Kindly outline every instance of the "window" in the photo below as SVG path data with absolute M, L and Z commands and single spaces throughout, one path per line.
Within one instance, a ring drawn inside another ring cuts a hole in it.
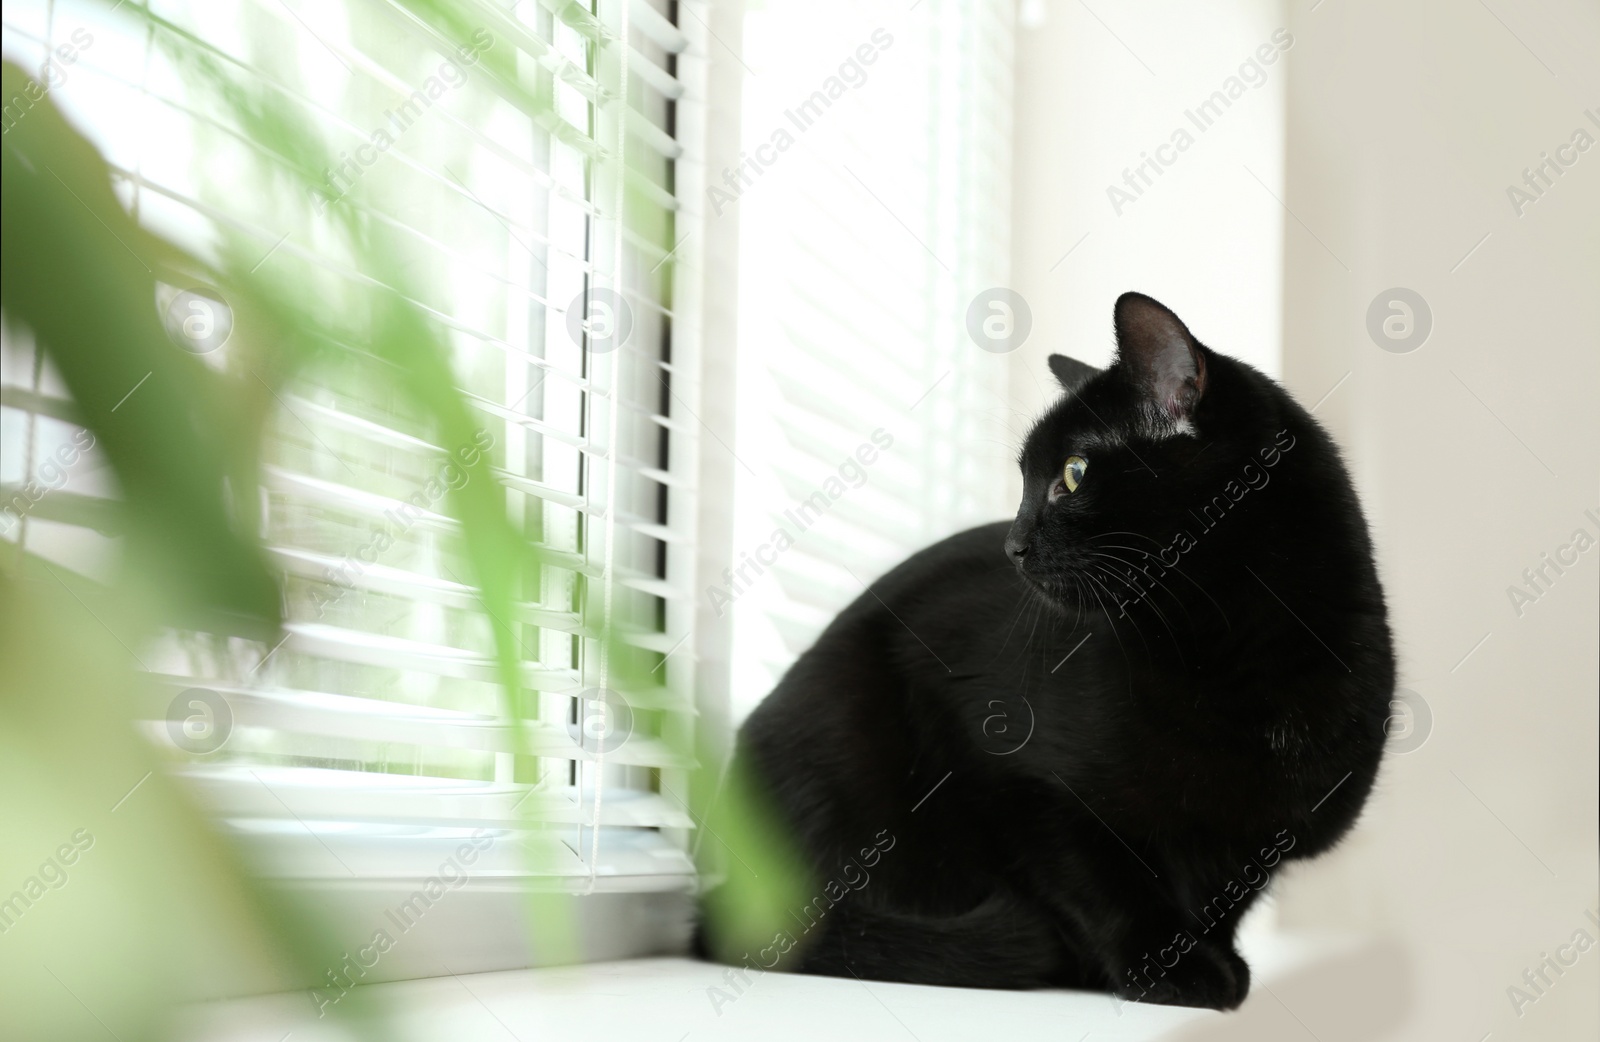
M 479 421 L 471 444 L 438 444 L 367 343 L 368 316 L 341 313 L 343 333 L 316 347 L 314 364 L 277 388 L 256 330 L 234 329 L 226 304 L 177 284 L 157 304 L 209 363 L 262 388 L 270 434 L 262 467 L 260 530 L 286 580 L 287 636 L 277 647 L 200 633 L 173 633 L 138 657 L 171 684 L 172 703 L 141 707 L 152 740 L 174 748 L 196 790 L 274 873 L 310 884 L 419 880 L 478 828 L 496 838 L 474 875 L 571 892 L 682 890 L 690 881 L 681 740 L 692 720 L 692 655 L 673 654 L 688 628 L 695 529 L 687 489 L 700 439 L 692 418 L 699 350 L 678 309 L 695 298 L 676 277 L 691 220 L 678 203 L 678 166 L 692 149 L 679 128 L 698 128 L 678 66 L 699 24 L 679 30 L 669 0 L 430 4 L 377 0 L 282 5 L 275 0 L 123 4 L 114 11 L 37 0 L 6 5 L 6 56 L 40 71 L 51 48 L 76 39 L 78 54 L 51 96 L 104 151 L 125 204 L 141 221 L 211 263 L 259 256 L 254 273 L 268 285 L 314 294 L 336 315 L 343 288 L 369 278 L 331 228 L 338 207 L 353 208 L 396 245 L 391 268 L 451 350 L 455 374 Z M 42 561 L 77 583 L 102 576 L 117 551 L 111 487 L 62 387 L 24 331 L 7 329 L 4 347 L 4 552 Z M 473 592 L 445 494 L 461 480 L 452 455 L 489 457 L 511 517 L 540 552 L 537 566 L 516 578 L 524 724 L 507 719 L 496 679 L 491 626 Z M 195 88 L 198 74 L 272 100 L 331 157 L 306 196 L 284 193 L 296 157 L 272 150 L 216 91 Z M 624 689 L 600 722 L 628 730 L 595 734 L 596 690 L 607 683 L 596 639 L 609 620 L 649 685 Z
M 436 4 L 418 0 L 345 0 L 302 10 L 291 0 L 124 4 L 112 10 L 35 0 L 7 6 L 5 53 L 33 70 L 61 43 L 88 36 L 51 97 L 102 148 L 128 211 L 202 260 L 309 298 L 336 321 L 292 378 L 279 379 L 262 332 L 202 283 L 174 275 L 157 302 L 177 341 L 255 392 L 267 430 L 257 523 L 284 584 L 289 627 L 279 646 L 184 631 L 132 651 L 168 686 L 138 713 L 194 789 L 270 872 L 334 903 L 394 904 L 479 828 L 495 840 L 472 874 L 478 894 L 535 890 L 623 897 L 626 942 L 587 947 L 590 955 L 658 950 L 670 933 L 642 902 L 691 885 L 694 820 L 685 803 L 697 684 L 692 621 L 707 604 L 732 614 L 732 715 L 746 713 L 837 610 L 909 552 L 959 528 L 1002 515 L 1013 440 L 1004 354 L 982 351 L 967 330 L 970 301 L 1007 281 L 1010 129 L 992 115 L 1009 109 L 1010 6 L 986 0 L 873 16 L 842 3 L 768 5 L 748 12 L 744 39 L 717 40 L 693 7 L 668 0 Z M 80 585 L 106 579 L 117 558 L 116 492 L 61 383 L 23 329 L 6 328 L 0 372 L 5 551 Z M 492 635 L 448 503 L 459 457 L 489 459 L 508 513 L 540 557 L 515 583 L 521 705 L 506 713 Z M 374 349 L 372 316 L 343 303 L 377 275 L 409 298 L 443 340 L 477 425 L 470 439 L 440 439 Z M 700 338 L 716 280 L 701 260 L 729 203 L 740 209 L 737 378 L 702 402 Z M 742 174 L 706 154 L 708 50 L 745 62 Z M 734 459 L 729 545 L 701 545 L 705 461 Z M 384 237 L 376 268 L 338 229 L 349 212 Z M 615 650 L 645 682 L 621 686 L 601 661 L 599 633 L 620 634 Z M 519 930 L 503 900 L 472 912 L 474 926 Z M 709 592 L 695 569 L 726 554 L 734 568 Z M 389 958 L 384 974 L 438 972 L 423 959 Z M 605 741 L 592 729 L 599 704 L 622 731 Z M 260 131 L 274 119 L 305 137 L 278 142 Z M 707 408 L 737 422 L 720 435 L 700 421 Z M 784 127 L 793 148 L 766 148 Z M 519 963 L 489 954 L 476 968 Z
M 739 206 L 741 262 L 738 451 L 746 464 L 735 468 L 736 529 L 730 574 L 712 596 L 734 613 L 733 709 L 746 715 L 836 613 L 906 555 L 957 530 L 1006 516 L 1005 487 L 1016 439 L 1007 393 L 1007 355 L 980 349 L 967 330 L 969 303 L 983 290 L 1008 285 L 1010 129 L 994 115 L 1010 111 L 1011 4 L 986 1 L 866 10 L 844 2 L 767 4 L 746 14 L 744 61 L 752 68 L 743 99 L 744 161 L 722 206 Z

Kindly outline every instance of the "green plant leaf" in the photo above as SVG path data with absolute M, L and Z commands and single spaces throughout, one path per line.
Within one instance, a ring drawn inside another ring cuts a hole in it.
M 0 160 L 3 183 L 0 236 L 7 261 L 0 273 L 0 299 L 10 319 L 27 325 L 49 355 L 115 473 L 127 522 L 129 568 L 174 593 L 170 606 L 178 625 L 268 639 L 280 625 L 280 596 L 258 550 L 228 515 L 223 446 L 243 438 L 228 405 L 229 385 L 172 342 L 156 312 L 157 273 L 186 268 L 182 252 L 138 226 L 116 200 L 107 166 L 93 146 L 66 122 L 48 97 L 40 97 L 6 135 Z M 43 91 L 16 66 L 6 61 L 0 86 L 8 99 Z

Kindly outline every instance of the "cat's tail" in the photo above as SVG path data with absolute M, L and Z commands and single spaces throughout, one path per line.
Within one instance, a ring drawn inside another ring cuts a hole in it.
M 1080 966 L 1069 945 L 1037 910 L 1009 896 L 1000 895 L 959 916 L 935 917 L 896 912 L 850 901 L 839 904 L 787 953 L 765 968 L 818 975 L 947 986 L 1016 989 L 1052 986 L 1096 986 L 1093 974 Z M 701 958 L 716 960 L 702 923 L 693 940 L 694 953 Z

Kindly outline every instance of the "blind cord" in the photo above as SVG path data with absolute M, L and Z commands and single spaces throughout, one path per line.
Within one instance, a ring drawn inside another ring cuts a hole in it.
M 620 378 L 623 361 L 622 344 L 617 343 L 612 350 L 607 450 L 606 543 L 604 552 L 603 609 L 600 649 L 599 685 L 603 696 L 609 691 L 610 673 L 610 652 L 614 611 L 614 568 L 618 510 L 616 498 L 622 382 Z M 616 153 L 613 161 L 615 173 L 615 206 L 613 220 L 613 277 L 617 296 L 620 301 L 624 290 L 622 225 L 625 218 L 625 161 L 630 19 L 628 0 L 620 0 L 620 53 Z M 594 769 L 594 794 L 589 863 L 584 895 L 592 895 L 596 884 L 604 787 L 604 760 L 607 742 L 603 738 L 597 745 Z M 610 706 L 602 696 L 600 703 L 602 734 L 608 736 Z M 618 326 L 613 322 L 612 335 L 617 335 Z

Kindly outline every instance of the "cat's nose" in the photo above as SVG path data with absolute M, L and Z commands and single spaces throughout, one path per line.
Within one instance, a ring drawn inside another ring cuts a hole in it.
M 1022 568 L 1030 547 L 1031 537 L 1035 530 L 1035 521 L 1023 508 L 1014 522 L 1009 528 L 1003 545 L 1007 557 L 1018 569 Z

